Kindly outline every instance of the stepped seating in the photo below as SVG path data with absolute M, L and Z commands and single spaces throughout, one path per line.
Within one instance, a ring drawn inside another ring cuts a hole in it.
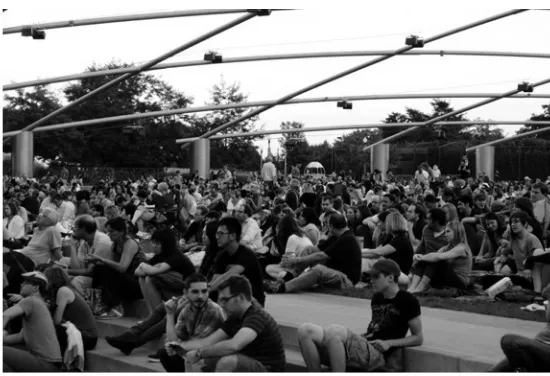
M 501 336 L 507 333 L 515 333 L 532 338 L 543 327 L 542 323 L 422 307 L 423 328 L 425 340 L 423 346 L 406 349 L 404 355 L 404 367 L 407 372 L 482 372 L 502 358 L 499 342 Z M 370 301 L 359 299 L 311 293 L 298 294 L 268 295 L 266 308 L 278 322 L 281 329 L 286 351 L 288 372 L 305 372 L 306 368 L 299 350 L 297 338 L 297 328 L 304 322 L 312 322 L 324 326 L 332 323 L 341 324 L 359 333 L 364 331 L 370 320 Z M 124 307 L 127 317 L 114 320 L 98 321 L 101 339 L 96 349 L 87 353 L 86 370 L 90 372 L 164 372 L 160 363 L 149 363 L 147 356 L 162 347 L 164 342 L 163 338 L 153 341 L 138 349 L 134 350 L 130 356 L 126 356 L 105 342 L 104 337 L 118 335 L 147 315 L 147 308 L 143 300 Z

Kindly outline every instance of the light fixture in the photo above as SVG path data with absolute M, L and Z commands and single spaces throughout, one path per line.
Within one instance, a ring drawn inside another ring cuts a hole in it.
M 205 53 L 204 58 L 205 61 L 210 61 L 213 63 L 220 63 L 224 60 L 223 59 L 222 55 L 217 52 L 213 51 L 208 51 L 210 52 Z
M 38 40 L 43 40 L 46 38 L 46 34 L 44 30 L 37 28 L 28 27 L 24 27 L 21 32 L 21 36 L 27 37 L 31 36 L 33 39 Z
M 406 38 L 406 45 L 408 45 L 416 48 L 420 48 L 424 47 L 424 39 L 416 35 L 410 35 L 410 36 Z
M 517 90 L 520 91 L 522 91 L 528 93 L 532 93 L 534 89 L 532 84 L 531 84 L 527 82 L 523 82 L 519 84 L 518 85 Z
M 267 16 L 271 14 L 272 10 L 270 9 L 247 9 L 248 12 L 256 13 L 257 16 Z
M 339 107 L 345 110 L 351 110 L 352 108 L 352 103 L 347 101 L 348 100 L 343 100 L 345 101 L 338 101 L 337 103 L 337 107 Z

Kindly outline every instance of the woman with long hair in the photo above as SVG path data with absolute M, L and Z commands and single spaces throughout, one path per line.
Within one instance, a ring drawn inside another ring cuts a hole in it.
M 99 334 L 97 325 L 90 308 L 83 298 L 71 285 L 67 272 L 62 267 L 54 266 L 44 270 L 44 275 L 48 278 L 47 292 L 48 298 L 55 307 L 53 314 L 53 318 L 62 352 L 64 352 L 67 345 L 66 329 L 61 324 L 67 321 L 71 322 L 81 333 L 84 349 L 86 351 L 94 349 L 96 346 Z
M 445 236 L 449 244 L 441 248 L 438 252 L 430 253 L 425 255 L 415 254 L 413 260 L 413 278 L 408 290 L 410 293 L 422 292 L 429 286 L 437 288 L 442 287 L 453 287 L 463 289 L 467 287 L 470 281 L 469 278 L 472 268 L 472 253 L 467 243 L 466 232 L 462 223 L 455 221 L 450 221 L 445 228 Z
M 403 275 L 407 275 L 410 271 L 412 264 L 412 260 L 414 252 L 413 247 L 408 234 L 408 227 L 406 219 L 398 212 L 391 212 L 386 216 L 380 216 L 385 219 L 381 222 L 384 228 L 384 232 L 389 235 L 382 244 L 374 249 L 362 249 L 362 255 L 363 261 L 362 270 L 366 272 L 377 261 L 382 258 L 386 258 L 391 259 L 399 265 Z M 405 279 L 401 278 L 400 283 L 405 283 Z
M 138 279 L 142 294 L 151 312 L 164 300 L 168 300 L 175 296 L 179 296 L 183 290 L 184 286 L 183 281 L 190 275 L 195 273 L 195 268 L 187 256 L 179 251 L 177 241 L 175 236 L 170 229 L 166 228 L 157 231 L 152 235 L 151 239 L 155 256 L 147 262 L 142 262 L 136 269 L 134 274 Z
M 230 196 L 227 202 L 227 212 L 229 216 L 234 215 L 235 211 L 239 210 L 237 209 L 242 209 L 246 203 L 245 199 L 241 197 L 241 190 L 239 189 L 234 189 L 230 191 Z
M 284 249 L 284 255 L 291 256 L 299 256 L 305 248 L 314 246 L 305 233 L 300 227 L 296 219 L 289 215 L 285 215 L 277 224 L 277 236 L 279 243 Z M 281 279 L 287 281 L 295 277 L 299 274 L 299 270 L 292 270 L 283 268 L 278 264 L 271 264 L 266 267 L 266 273 L 275 279 Z
M 468 245 L 474 256 L 478 255 L 481 245 L 478 240 L 476 229 L 472 224 L 468 223 L 463 223 L 466 234 L 467 241 Z M 454 204 L 447 203 L 440 208 L 445 212 L 446 216 L 446 222 L 448 223 L 454 221 L 460 221 L 458 211 Z
M 497 250 L 499 249 L 499 244 L 506 230 L 506 225 L 504 222 L 502 217 L 492 212 L 486 214 L 483 220 L 484 234 L 480 251 L 478 255 L 474 259 L 474 270 L 481 270 L 492 271 L 494 268 L 494 261 L 496 257 Z
M 9 202 L 4 204 L 4 210 L 3 227 L 4 237 L 3 235 L 4 242 L 8 241 L 12 244 L 25 237 L 26 232 L 25 229 L 25 225 L 23 219 L 17 213 L 17 208 L 13 203 Z M 12 248 L 9 245 L 8 248 Z
M 303 231 L 312 243 L 313 245 L 317 246 L 320 238 L 320 230 L 321 224 L 317 215 L 314 209 L 309 207 L 305 207 L 300 213 L 298 219 L 298 223 Z
M 217 244 L 216 233 L 218 226 L 218 220 L 214 220 L 206 223 L 205 230 L 203 233 L 203 243 L 205 246 L 205 254 L 199 268 L 199 273 L 203 275 L 210 281 L 214 273 L 214 263 L 216 258 L 219 253 L 219 248 Z
M 143 253 L 140 249 L 139 243 L 135 239 L 131 238 L 127 230 L 127 224 L 125 219 L 121 217 L 110 219 L 105 225 L 107 234 L 113 243 L 112 251 L 114 259 L 110 260 L 96 254 L 88 254 L 89 262 L 95 262 L 93 281 L 93 286 L 101 289 L 101 294 L 103 302 L 109 310 L 100 316 L 103 318 L 113 318 L 121 316 L 121 313 L 114 309 L 117 306 L 123 301 L 133 301 L 142 298 L 139 282 L 134 273 L 137 268 L 145 258 Z

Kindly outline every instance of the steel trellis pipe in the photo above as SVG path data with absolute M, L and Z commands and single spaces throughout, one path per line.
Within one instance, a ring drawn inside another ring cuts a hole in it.
M 364 148 L 365 151 L 383 143 L 387 143 L 395 140 L 413 131 L 418 129 L 423 126 L 430 125 L 447 118 L 464 112 L 469 110 L 483 106 L 507 97 L 509 97 L 518 93 L 522 91 L 517 89 L 505 93 L 496 98 L 492 98 L 470 105 L 433 119 L 426 122 L 421 125 L 411 128 L 407 129 L 396 134 L 386 138 Z M 540 86 L 546 84 L 550 82 L 550 78 L 538 82 L 532 85 L 534 87 Z
M 256 13 L 249 13 L 219 27 L 185 44 L 146 63 L 140 66 L 138 72 L 127 73 L 112 80 L 98 88 L 63 107 L 55 111 L 33 123 L 22 129 L 21 132 L 30 131 L 54 117 L 79 104 L 117 84 L 122 81 L 134 76 L 146 70 L 162 61 L 167 59 L 195 45 L 242 23 L 256 16 Z M 8 141 L 4 138 L 4 142 Z
M 321 86 L 353 73 L 391 58 L 392 57 L 406 52 L 414 48 L 413 46 L 407 46 L 399 49 L 390 54 L 377 58 L 320 81 L 281 98 L 273 104 L 252 111 L 238 119 L 231 121 L 203 134 L 200 138 L 206 138 L 240 122 L 255 116 L 277 105 L 285 102 L 297 96 Z M 424 40 L 424 44 L 426 44 L 477 26 L 484 24 L 512 15 L 526 11 L 519 8 L 519 10 L 512 10 L 448 31 Z
M 222 62 L 216 64 L 223 64 L 247 62 L 320 58 L 332 58 L 387 55 L 393 51 L 381 50 L 379 51 L 335 51 L 308 53 L 283 54 L 231 57 L 224 57 Z M 456 50 L 411 50 L 399 56 L 437 55 L 443 57 L 447 55 L 452 56 L 467 56 L 500 57 L 535 58 L 550 59 L 550 54 L 536 53 L 507 52 L 503 51 L 478 51 Z M 80 73 L 26 81 L 4 85 L 2 90 L 6 91 L 33 86 L 62 82 L 100 76 L 128 73 L 138 70 L 134 67 L 114 69 Z M 214 64 L 211 61 L 199 60 L 188 61 L 159 64 L 149 70 L 158 70 L 193 66 L 210 65 Z
M 139 113 L 72 122 L 55 124 L 35 128 L 34 133 L 41 132 L 96 125 L 155 117 L 170 116 L 189 113 L 194 113 L 237 108 L 256 107 L 268 105 L 275 102 L 271 101 L 255 101 L 257 102 L 235 103 L 222 105 L 193 107 L 169 110 Z M 500 93 L 429 93 L 425 94 L 398 94 L 376 95 L 346 96 L 293 99 L 280 105 L 287 105 L 343 101 L 341 100 L 356 101 L 381 100 L 410 99 L 456 98 L 477 98 L 498 97 Z M 509 97 L 508 99 L 546 99 L 550 98 L 550 94 L 530 94 Z M 3 137 L 9 137 L 21 133 L 21 130 L 17 130 L 3 133 Z M 181 144 L 181 138 L 175 141 Z
M 228 134 L 214 135 L 209 139 L 214 140 L 229 138 L 250 137 L 275 134 L 318 132 L 325 131 L 358 129 L 381 128 L 412 127 L 423 123 L 413 122 L 415 123 L 380 123 L 368 124 L 346 125 L 319 127 L 311 127 L 296 129 L 282 129 Z M 540 122 L 532 121 L 449 121 L 437 123 L 443 126 L 476 125 L 530 125 L 535 124 L 550 125 L 550 121 L 544 121 Z M 191 137 L 189 138 L 182 139 L 177 143 L 189 142 L 193 142 L 199 139 L 198 137 Z
M 479 145 L 474 146 L 466 149 L 466 152 L 470 152 L 482 147 L 490 146 L 501 143 L 521 138 L 528 136 L 546 132 L 550 130 L 550 126 L 544 128 L 526 132 L 505 138 L 489 142 Z M 550 122 L 543 121 L 539 124 L 546 125 L 550 125 Z M 532 123 L 540 123 L 535 121 Z
M 237 13 L 243 13 L 249 11 L 245 9 L 204 9 L 200 10 L 181 11 L 159 12 L 150 13 L 125 15 L 74 20 L 60 21 L 40 24 L 24 25 L 5 28 L 3 30 L 3 34 L 11 34 L 20 32 L 25 28 L 32 27 L 45 30 L 50 29 L 54 29 L 102 24 L 135 21 L 139 21 L 157 19 L 199 16 L 214 15 Z

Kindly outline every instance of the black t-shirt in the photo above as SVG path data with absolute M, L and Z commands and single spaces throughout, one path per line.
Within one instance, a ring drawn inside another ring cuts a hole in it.
M 376 293 L 373 297 L 371 302 L 372 318 L 364 337 L 369 340 L 386 340 L 404 338 L 409 330 L 408 321 L 421 315 L 420 305 L 416 297 L 410 293 L 405 291 L 399 290 L 396 296 L 391 299 L 385 299 L 382 293 Z
M 252 287 L 252 295 L 263 307 L 265 304 L 265 296 L 263 288 L 263 282 L 261 268 L 257 258 L 253 252 L 248 248 L 242 245 L 240 245 L 236 252 L 231 256 L 227 250 L 221 251 L 216 259 L 214 269 L 216 274 L 223 274 L 229 270 L 230 270 L 233 265 L 240 265 L 244 267 L 244 271 L 240 274 L 248 278 L 248 279 Z
M 424 227 L 425 227 L 426 223 L 423 219 L 420 219 L 414 224 L 413 229 L 413 233 L 416 239 L 421 240 Z
M 242 354 L 248 356 L 260 362 L 271 372 L 284 372 L 286 363 L 285 353 L 282 336 L 278 325 L 271 315 L 254 302 L 241 318 L 228 318 L 220 328 L 232 339 L 241 328 L 249 328 L 257 333 L 257 337 L 248 345 L 239 352 Z
M 331 258 L 326 263 L 326 267 L 343 272 L 354 285 L 359 282 L 361 271 L 361 249 L 354 235 L 353 231 L 349 230 L 340 236 L 327 248 L 323 251 Z
M 385 256 L 385 258 L 390 259 L 396 262 L 399 266 L 401 270 L 404 274 L 409 274 L 413 261 L 413 257 L 414 251 L 411 242 L 409 238 L 408 233 L 400 232 L 394 236 L 392 236 L 386 244 L 389 244 L 397 250 L 395 252 Z
M 168 256 L 168 257 L 162 254 L 155 255 L 148 263 L 151 265 L 155 265 L 163 262 L 170 265 L 170 269 L 179 273 L 182 274 L 183 278 L 184 279 L 196 272 L 195 268 L 193 264 L 187 256 L 183 254 L 179 251 L 178 251 L 173 254 Z
M 202 235 L 205 224 L 205 221 L 193 221 L 186 232 L 183 237 L 184 237 L 185 241 L 189 241 L 194 235 L 197 243 L 201 244 L 202 242 Z

